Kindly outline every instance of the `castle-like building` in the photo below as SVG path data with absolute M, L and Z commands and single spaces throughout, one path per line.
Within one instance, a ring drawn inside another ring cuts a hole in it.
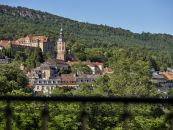
M 51 53 L 53 57 L 54 55 L 54 44 L 52 41 L 51 42 L 49 37 L 41 36 L 26 36 L 28 37 L 24 37 L 19 39 L 15 41 L 2 40 L 0 41 L 0 45 L 5 48 L 9 47 L 8 46 L 9 41 L 12 47 L 15 51 L 23 51 L 27 48 L 29 48 L 31 51 L 32 53 L 35 49 L 35 48 L 39 46 L 41 48 L 42 52 L 45 52 L 45 55 L 49 50 Z
M 41 49 L 43 53 L 44 51 L 45 55 L 49 50 L 51 53 L 53 57 L 54 55 L 54 44 L 51 40 L 50 42 L 50 38 L 45 36 L 26 36 L 28 37 L 21 38 L 17 40 L 16 41 L 17 44 L 25 46 L 37 47 L 38 45 Z

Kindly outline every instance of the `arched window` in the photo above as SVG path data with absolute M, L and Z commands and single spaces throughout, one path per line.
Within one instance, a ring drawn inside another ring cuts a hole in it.
M 63 45 L 62 50 L 64 50 L 64 46 Z
M 60 45 L 59 50 L 61 50 L 61 46 Z

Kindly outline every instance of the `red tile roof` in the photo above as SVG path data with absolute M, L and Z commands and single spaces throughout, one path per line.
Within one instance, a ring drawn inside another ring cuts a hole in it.
M 8 44 L 9 40 L 1 40 L 0 43 L 4 43 Z M 11 41 L 12 44 L 17 44 L 17 42 L 15 41 Z
M 46 39 L 48 37 L 45 36 L 29 36 L 30 40 L 34 40 L 38 37 L 38 39 Z M 25 40 L 26 37 L 22 37 L 24 38 L 21 38 L 15 41 L 21 41 Z
M 173 76 L 168 74 L 165 74 L 166 78 L 172 80 L 173 80 Z
M 74 77 L 61 77 L 61 81 L 68 81 L 69 84 L 70 82 L 71 81 L 76 81 L 76 78 Z
M 106 68 L 108 69 L 104 68 L 104 72 L 106 75 L 107 72 L 111 72 L 111 68 Z
M 27 84 L 28 87 L 33 87 L 33 86 L 30 82 L 28 86 Z
M 93 64 L 99 65 L 103 65 L 103 63 L 95 63 Z
M 8 40 L 1 40 L 0 43 L 8 43 L 10 41 Z

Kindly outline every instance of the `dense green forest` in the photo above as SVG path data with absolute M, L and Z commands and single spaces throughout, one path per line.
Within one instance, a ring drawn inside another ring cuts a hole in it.
M 61 23 L 62 23 L 65 36 L 66 40 L 72 42 L 78 41 L 80 43 L 84 43 L 88 47 L 108 47 L 112 45 L 118 44 L 131 46 L 146 47 L 156 49 L 162 51 L 169 52 L 173 52 L 171 48 L 173 47 L 173 36 L 168 34 L 152 34 L 148 32 L 147 33 L 143 32 L 141 34 L 129 32 L 131 31 L 120 28 L 115 28 L 104 25 L 99 25 L 81 22 L 76 21 L 58 16 L 45 12 L 38 11 L 18 6 L 18 8 L 4 5 L 0 5 L 0 40 L 6 40 L 10 39 L 12 40 L 16 40 L 21 37 L 24 37 L 28 35 L 45 35 L 50 37 L 52 41 L 56 43 L 59 36 L 59 32 Z
M 0 5 L 0 40 L 16 40 L 22 37 L 38 35 L 42 35 L 49 36 L 55 44 L 55 53 L 57 52 L 56 45 L 56 41 L 59 36 L 60 25 L 62 22 L 65 38 L 67 41 L 67 50 L 71 49 L 73 54 L 80 60 L 83 61 L 89 60 L 93 62 L 103 62 L 105 67 L 111 67 L 112 61 L 116 62 L 123 58 L 132 58 L 136 60 L 140 59 L 144 61 L 151 61 L 152 67 L 158 70 L 166 70 L 167 67 L 171 67 L 173 64 L 173 56 L 172 52 L 173 40 L 173 36 L 166 34 L 157 34 L 145 33 L 139 34 L 130 32 L 129 30 L 125 30 L 120 28 L 116 28 L 100 25 L 85 23 L 72 20 L 58 16 L 53 15 L 46 12 L 43 12 L 18 6 L 17 8 L 3 5 Z M 35 67 L 41 63 L 30 63 L 28 58 L 27 63 L 32 65 L 27 68 Z M 23 58 L 22 61 L 26 61 L 26 57 L 20 54 Z M 10 57 L 13 59 L 16 56 L 14 55 Z M 45 60 L 39 60 L 43 62 Z M 28 57 L 31 55 L 26 56 Z

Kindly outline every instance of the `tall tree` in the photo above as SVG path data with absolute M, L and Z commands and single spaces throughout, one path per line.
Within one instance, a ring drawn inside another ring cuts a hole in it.
M 52 58 L 54 58 L 49 50 L 46 55 L 46 57 L 47 59 Z
M 90 68 L 85 64 L 81 62 L 73 64 L 72 65 L 71 67 L 72 73 L 76 73 L 76 75 L 79 71 L 81 74 L 91 74 Z
M 5 65 L 0 65 L 0 91 L 2 95 L 2 93 L 6 94 L 8 92 L 12 92 L 13 90 L 17 90 L 21 89 L 25 92 L 32 92 L 32 89 L 31 89 L 27 87 L 28 83 L 28 78 L 26 76 L 23 71 L 21 71 L 19 67 L 14 65 L 12 66 L 13 65 L 3 64 Z

